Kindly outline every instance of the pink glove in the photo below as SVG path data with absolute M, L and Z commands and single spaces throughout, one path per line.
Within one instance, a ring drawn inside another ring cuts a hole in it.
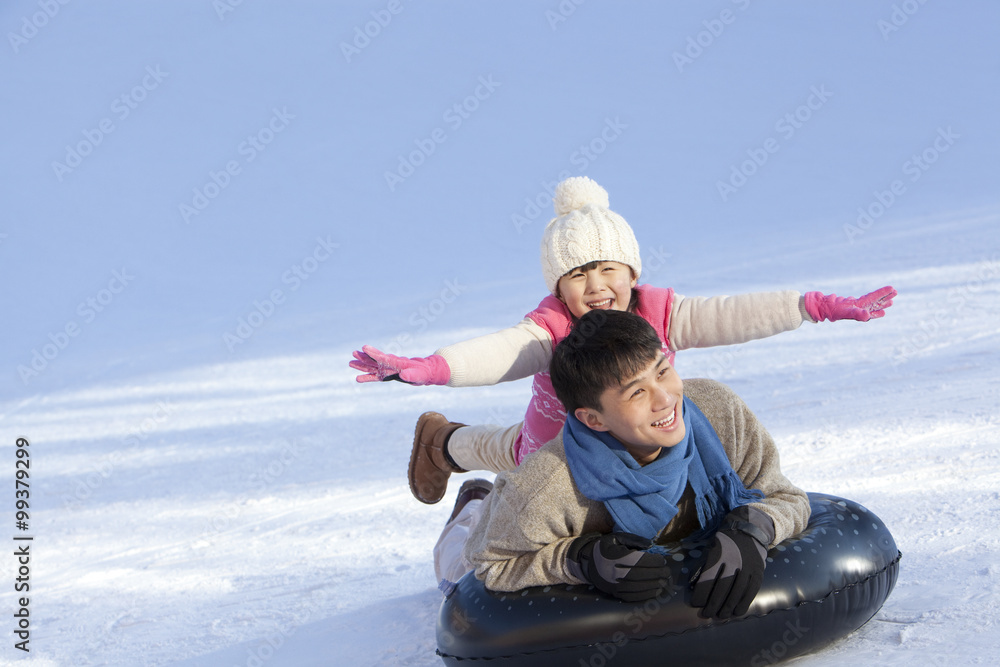
M 353 354 L 355 361 L 349 362 L 350 367 L 364 372 L 355 379 L 360 383 L 395 380 L 419 386 L 428 385 L 446 385 L 450 378 L 450 369 L 445 359 L 439 355 L 434 355 L 424 358 L 406 358 L 384 353 L 371 346 L 365 345 L 360 352 L 356 350 Z
M 834 294 L 826 295 L 816 291 L 806 293 L 804 297 L 806 311 L 814 321 L 819 322 L 825 320 L 834 321 L 846 319 L 861 321 L 884 317 L 884 310 L 892 305 L 892 300 L 897 294 L 896 290 L 889 285 L 859 298 L 847 297 L 839 297 Z

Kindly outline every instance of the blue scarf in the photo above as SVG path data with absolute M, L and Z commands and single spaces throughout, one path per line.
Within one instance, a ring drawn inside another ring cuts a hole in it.
M 723 446 L 709 420 L 689 398 L 684 397 L 682 413 L 686 431 L 684 439 L 674 447 L 664 448 L 658 458 L 642 467 L 610 433 L 594 431 L 586 427 L 573 414 L 569 414 L 564 428 L 563 442 L 571 475 L 582 494 L 592 500 L 603 502 L 615 522 L 615 530 L 637 534 L 652 540 L 664 529 L 678 512 L 677 504 L 689 483 L 694 493 L 699 523 L 704 532 L 714 531 L 728 512 L 764 497 L 760 490 L 748 490 L 731 465 Z

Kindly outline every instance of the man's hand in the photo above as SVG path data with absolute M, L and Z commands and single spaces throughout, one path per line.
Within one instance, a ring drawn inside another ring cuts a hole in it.
M 664 556 L 645 550 L 652 546 L 650 540 L 630 533 L 614 533 L 602 535 L 596 533 L 582 536 L 574 540 L 567 555 L 567 567 L 573 575 L 592 584 L 601 591 L 628 602 L 643 601 L 654 597 L 671 584 L 671 574 Z
M 692 607 L 702 607 L 702 617 L 724 619 L 745 614 L 761 586 L 766 562 L 767 547 L 774 538 L 774 527 L 772 519 L 759 509 L 744 505 L 729 513 L 717 533 L 704 565 L 694 584 Z

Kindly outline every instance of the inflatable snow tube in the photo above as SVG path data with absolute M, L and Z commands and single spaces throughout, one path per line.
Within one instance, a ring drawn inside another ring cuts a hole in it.
M 511 593 L 491 593 L 469 572 L 442 603 L 437 628 L 438 653 L 447 665 L 559 666 L 736 665 L 764 666 L 810 652 L 860 628 L 878 611 L 895 585 L 901 555 L 889 531 L 878 517 L 857 503 L 829 495 L 809 493 L 812 515 L 805 531 L 770 550 L 763 585 L 746 615 L 722 621 L 703 619 L 690 604 L 690 580 L 708 544 L 684 543 L 672 549 L 674 585 L 660 596 L 642 603 L 627 603 L 605 595 L 588 585 L 545 586 Z

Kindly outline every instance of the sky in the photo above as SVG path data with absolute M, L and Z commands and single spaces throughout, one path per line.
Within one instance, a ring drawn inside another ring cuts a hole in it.
M 852 240 L 880 221 L 995 205 L 1000 135 L 995 119 L 1000 61 L 994 35 L 1000 9 L 990 2 L 690 3 L 619 2 L 386 3 L 242 2 L 49 3 L 7 2 L 0 10 L 7 46 L 0 50 L 0 120 L 4 126 L 0 268 L 3 312 L 9 315 L 2 355 L 3 395 L 16 396 L 57 387 L 75 377 L 100 375 L 116 365 L 159 368 L 197 348 L 207 360 L 270 353 L 291 327 L 304 347 L 318 348 L 372 331 L 357 313 L 406 330 L 430 321 L 409 303 L 430 304 L 444 292 L 482 293 L 496 305 L 494 325 L 518 320 L 534 304 L 504 300 L 505 284 L 545 289 L 538 271 L 538 240 L 550 214 L 550 187 L 566 175 L 589 175 L 609 190 L 612 207 L 630 221 L 648 258 L 645 280 L 687 293 L 705 288 L 692 267 L 723 266 L 769 251 L 759 240 L 777 235 L 807 244 L 837 244 L 848 257 Z M 250 339 L 233 344 L 241 319 L 263 320 Z

